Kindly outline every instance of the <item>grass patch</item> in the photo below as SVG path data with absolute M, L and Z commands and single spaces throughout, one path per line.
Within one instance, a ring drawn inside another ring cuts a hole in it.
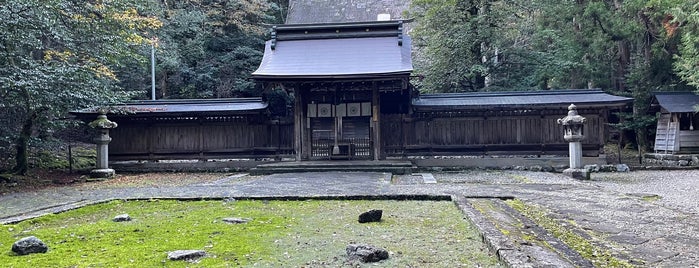
M 283 267 L 356 266 L 345 259 L 345 246 L 351 243 L 366 243 L 385 248 L 390 252 L 390 259 L 379 263 L 379 267 L 494 267 L 502 266 L 480 240 L 475 228 L 464 220 L 461 213 L 452 202 L 436 201 L 237 201 L 233 202 L 215 201 L 155 201 L 115 201 L 39 218 L 12 225 L 0 226 L 0 262 L 5 267 L 148 267 L 158 266 L 179 267 L 216 267 L 239 266 Z M 17 256 L 10 251 L 12 243 L 18 239 L 30 235 L 36 236 L 49 245 L 49 253 Z M 197 263 L 166 261 L 167 252 L 179 249 L 201 249 L 207 251 L 208 256 Z M 383 222 L 363 224 L 357 222 L 357 214 L 372 209 L 384 209 Z M 234 225 L 224 223 L 220 220 L 227 217 L 252 218 L 250 223 Z M 111 222 L 113 216 L 127 212 L 134 220 L 130 222 Z
M 565 227 L 546 215 L 544 211 L 536 206 L 532 205 L 526 204 L 520 200 L 514 199 L 505 201 L 510 206 L 524 215 L 549 232 L 562 241 L 572 249 L 576 251 L 584 258 L 591 261 L 597 267 L 634 267 L 629 262 L 616 258 L 608 251 L 594 245 L 584 238 L 572 231 L 569 227 Z M 571 221 L 568 224 L 575 225 L 575 222 Z

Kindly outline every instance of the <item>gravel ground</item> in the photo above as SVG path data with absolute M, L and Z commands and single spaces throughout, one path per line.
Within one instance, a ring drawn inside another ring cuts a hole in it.
M 587 183 L 601 187 L 605 189 L 635 196 L 647 196 L 651 199 L 654 194 L 660 198 L 654 202 L 660 205 L 679 210 L 686 213 L 699 214 L 699 185 L 699 170 L 683 170 L 679 171 L 636 171 L 624 173 L 593 173 L 591 181 Z
M 459 184 L 463 183 L 468 184 L 490 184 L 494 185 L 509 184 L 574 184 L 579 182 L 561 174 L 542 172 L 519 171 L 511 170 L 488 170 L 484 171 L 480 170 L 467 170 L 465 171 L 449 173 L 434 173 L 435 179 L 440 183 L 455 184 Z
M 574 180 L 561 174 L 541 172 L 515 171 L 505 171 L 494 170 L 490 171 L 466 171 L 455 173 L 433 173 L 439 183 L 452 184 L 507 185 L 530 184 L 577 185 L 586 186 L 592 186 L 631 197 L 643 198 L 665 207 L 693 214 L 699 214 L 699 170 L 655 171 L 639 171 L 616 173 L 611 172 L 599 173 L 591 173 L 591 181 L 584 181 Z

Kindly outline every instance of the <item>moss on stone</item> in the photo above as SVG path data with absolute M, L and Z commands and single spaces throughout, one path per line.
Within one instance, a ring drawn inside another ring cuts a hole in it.
M 596 246 L 586 239 L 572 231 L 571 228 L 562 225 L 555 220 L 547 216 L 545 210 L 534 205 L 527 204 L 520 200 L 514 199 L 506 201 L 507 204 L 527 217 L 562 241 L 572 249 L 578 252 L 584 258 L 591 261 L 597 267 L 634 267 L 628 261 L 622 260 L 613 256 L 611 252 Z M 567 222 L 573 226 L 577 224 L 572 220 Z

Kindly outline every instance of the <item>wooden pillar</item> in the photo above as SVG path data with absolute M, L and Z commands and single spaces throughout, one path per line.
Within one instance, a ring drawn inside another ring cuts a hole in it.
M 304 118 L 303 110 L 303 106 L 301 90 L 298 87 L 294 89 L 294 139 L 295 161 L 301 161 L 303 154 L 302 146 Z
M 382 153 L 381 155 L 382 149 L 381 143 L 380 122 L 380 99 L 378 87 L 375 82 L 373 83 L 372 96 L 372 110 L 371 125 L 373 129 L 372 133 L 374 142 L 373 146 L 374 154 L 374 160 L 378 160 L 382 159 Z
M 608 109 L 604 108 L 600 109 L 598 124 L 599 132 L 598 140 L 599 144 L 598 155 L 603 155 L 605 154 L 604 147 L 608 136 L 607 127 L 607 119 Z

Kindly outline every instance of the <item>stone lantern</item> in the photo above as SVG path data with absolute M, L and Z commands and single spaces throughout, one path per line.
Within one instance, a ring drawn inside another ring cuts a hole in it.
M 586 119 L 578 114 L 577 107 L 572 103 L 568 108 L 568 115 L 565 117 L 557 120 L 558 124 L 561 124 L 564 128 L 564 138 L 569 144 L 569 150 L 570 164 L 569 168 L 563 171 L 563 173 L 577 179 L 589 179 L 589 172 L 583 167 L 582 158 L 582 146 L 581 142 L 584 138 L 584 124 Z
M 90 177 L 95 178 L 112 178 L 116 172 L 108 167 L 108 143 L 112 140 L 109 134 L 109 129 L 116 128 L 118 124 L 109 120 L 106 115 L 106 111 L 100 111 L 100 113 L 97 117 L 97 119 L 87 124 L 98 131 L 97 137 L 94 140 L 97 145 L 97 155 L 96 168 L 90 172 Z

